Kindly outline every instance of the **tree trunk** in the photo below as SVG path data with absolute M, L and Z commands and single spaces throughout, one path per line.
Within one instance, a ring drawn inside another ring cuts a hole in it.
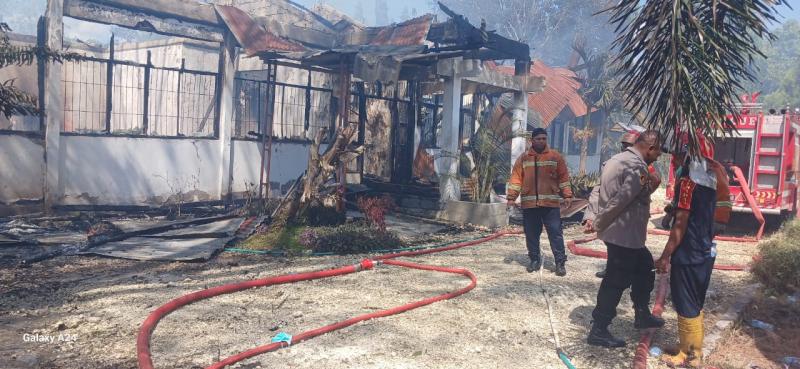
M 588 142 L 590 137 L 591 121 L 591 107 L 587 105 L 587 113 L 584 119 L 585 122 L 583 131 L 580 136 L 581 142 L 581 148 L 579 164 L 579 175 L 583 177 L 586 173 L 586 168 L 588 153 Z
M 336 190 L 329 191 L 325 187 L 339 167 L 345 165 L 362 154 L 364 150 L 363 146 L 355 147 L 350 145 L 357 130 L 357 124 L 350 124 L 343 129 L 337 129 L 334 142 L 329 145 L 324 154 L 320 155 L 319 147 L 326 132 L 325 127 L 319 130 L 309 150 L 309 158 L 308 167 L 305 173 L 301 178 L 301 184 L 293 189 L 279 206 L 275 213 L 275 218 L 273 222 L 273 227 L 281 227 L 296 221 L 298 217 L 306 212 L 309 208 L 318 206 L 335 207 L 339 194 Z

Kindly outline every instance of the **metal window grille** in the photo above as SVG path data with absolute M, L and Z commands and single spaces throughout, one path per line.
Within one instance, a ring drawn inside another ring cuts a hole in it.
M 332 118 L 331 111 L 331 90 L 326 88 L 314 87 L 275 82 L 275 102 L 272 133 L 274 137 L 288 139 L 313 139 L 319 129 L 323 127 L 329 127 Z M 252 138 L 247 132 L 261 133 L 267 121 L 267 105 L 271 82 L 242 79 L 236 79 L 235 85 L 234 98 L 235 111 L 234 116 L 235 125 L 234 138 Z
M 113 65 L 112 92 L 112 103 L 110 133 L 119 134 L 143 134 L 144 101 L 145 91 L 145 68 L 133 65 Z
M 64 106 L 64 114 L 63 131 L 80 133 L 101 131 L 105 129 L 106 123 L 106 92 L 107 70 L 105 62 L 92 60 L 80 62 L 64 62 L 63 70 Z
M 174 68 L 154 67 L 149 61 L 145 64 L 111 59 L 91 58 L 78 62 L 65 62 L 63 77 L 65 119 L 61 131 L 69 133 L 103 133 L 110 134 L 176 137 L 214 137 L 216 132 L 217 104 L 217 81 L 219 76 L 215 73 Z

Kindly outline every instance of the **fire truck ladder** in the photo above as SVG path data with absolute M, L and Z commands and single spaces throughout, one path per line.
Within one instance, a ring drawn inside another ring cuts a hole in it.
M 754 194 L 759 207 L 774 207 L 780 212 L 779 197 L 782 192 L 785 179 L 785 171 L 781 170 L 783 162 L 782 152 L 784 144 L 785 132 L 784 116 L 768 115 L 762 118 L 757 126 L 754 159 L 754 167 L 752 181 Z

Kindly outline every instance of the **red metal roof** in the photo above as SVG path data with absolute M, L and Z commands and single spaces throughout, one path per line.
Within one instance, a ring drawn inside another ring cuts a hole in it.
M 284 39 L 272 33 L 256 23 L 247 13 L 233 6 L 215 5 L 215 9 L 245 51 L 249 55 L 255 55 L 261 52 L 275 51 L 280 52 L 300 52 L 307 50 L 301 44 Z
M 567 68 L 555 67 L 550 67 L 540 60 L 534 60 L 531 65 L 530 73 L 535 76 L 545 78 L 546 83 L 543 91 L 529 94 L 528 99 L 529 108 L 540 114 L 545 129 L 565 108 L 569 108 L 572 114 L 576 117 L 584 116 L 588 110 L 577 90 L 582 86 L 575 78 L 575 73 Z M 514 75 L 514 66 L 495 66 L 499 71 L 506 74 Z
M 405 46 L 422 45 L 426 39 L 433 19 L 432 15 L 427 14 L 419 17 L 414 18 L 396 25 L 381 27 L 376 36 L 368 43 L 371 45 L 384 45 Z

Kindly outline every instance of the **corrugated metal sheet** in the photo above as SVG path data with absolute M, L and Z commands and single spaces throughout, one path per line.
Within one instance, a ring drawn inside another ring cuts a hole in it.
M 264 52 L 299 52 L 306 51 L 306 48 L 298 43 L 284 39 L 268 31 L 263 27 L 258 24 L 245 12 L 235 7 L 220 5 L 215 5 L 215 9 L 231 31 L 236 39 L 248 55 L 255 55 Z
M 401 46 L 422 45 L 426 39 L 433 19 L 432 15 L 424 15 L 396 25 L 381 27 L 374 38 L 368 42 L 371 45 L 390 45 Z
M 545 78 L 546 82 L 543 92 L 529 94 L 528 99 L 529 108 L 538 113 L 542 119 L 542 125 L 546 128 L 565 108 L 569 108 L 571 112 L 576 118 L 585 115 L 587 111 L 586 105 L 577 90 L 582 86 L 575 78 L 575 73 L 569 69 L 557 67 L 550 67 L 540 60 L 533 60 L 530 71 L 532 75 Z M 496 68 L 503 73 L 513 75 L 514 73 L 514 67 L 504 66 L 497 66 Z

